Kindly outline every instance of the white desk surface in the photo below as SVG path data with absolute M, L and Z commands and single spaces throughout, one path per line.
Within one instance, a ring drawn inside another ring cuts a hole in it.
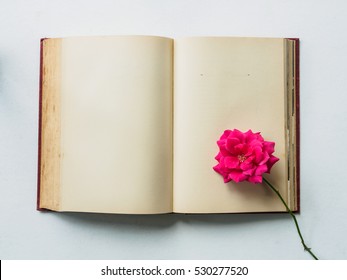
M 30 1 L 0 0 L 0 259 L 312 259 L 303 250 L 292 221 L 287 214 L 205 215 L 186 215 L 134 216 L 119 215 L 39 213 L 35 210 L 37 174 L 38 101 L 39 75 L 39 38 L 44 37 L 61 37 L 83 35 L 108 35 L 129 34 L 156 35 L 172 37 L 191 36 L 242 36 L 297 37 L 301 39 L 301 213 L 297 216 L 305 239 L 321 259 L 347 259 L 347 221 L 345 216 L 347 211 L 347 178 L 346 173 L 347 141 L 347 1 L 303 1 L 299 0 L 285 1 L 216 1 L 212 0 L 198 1 L 108 1 L 104 0 L 54 1 L 35 0 Z

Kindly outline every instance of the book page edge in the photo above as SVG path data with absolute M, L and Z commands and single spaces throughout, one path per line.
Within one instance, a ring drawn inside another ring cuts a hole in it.
M 60 89 L 61 67 L 61 39 L 41 39 L 40 66 L 40 82 L 39 107 L 38 166 L 38 183 L 37 206 L 37 210 L 41 210 L 48 209 L 58 211 L 60 207 L 60 117 Z

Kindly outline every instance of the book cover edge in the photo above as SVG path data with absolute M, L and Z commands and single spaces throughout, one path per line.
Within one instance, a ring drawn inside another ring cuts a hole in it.
M 296 109 L 296 174 L 297 196 L 297 211 L 299 214 L 301 205 L 300 198 L 300 42 L 299 38 L 295 38 L 294 40 L 296 41 L 295 48 L 295 54 L 296 74 L 295 78 L 296 104 L 295 103 Z
M 43 71 L 43 43 L 46 38 L 41 38 L 40 41 L 40 51 L 39 74 L 39 106 L 38 127 L 38 157 L 37 178 L 37 195 L 36 210 L 40 211 L 44 211 L 45 209 L 40 207 L 40 200 L 41 178 L 41 149 L 42 125 L 42 93 Z

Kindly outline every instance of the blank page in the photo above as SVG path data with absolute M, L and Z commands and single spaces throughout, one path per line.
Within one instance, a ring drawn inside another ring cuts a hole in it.
M 62 211 L 77 211 L 115 213 L 163 213 L 172 211 L 172 40 L 167 38 L 140 36 L 68 38 L 62 40 L 61 55 L 61 205 Z
M 276 142 L 274 155 L 281 159 L 273 168 L 269 179 L 287 198 L 287 178 L 285 158 L 285 84 L 284 39 L 244 38 L 202 38 L 183 38 L 175 41 L 175 74 L 174 109 L 174 211 L 186 213 L 264 212 L 271 211 L 285 211 L 284 207 L 268 186 L 244 182 L 236 184 L 232 182 L 225 184 L 222 177 L 211 168 L 218 163 L 214 158 L 219 151 L 216 142 L 225 129 L 232 129 L 236 128 L 244 132 L 251 128 L 253 132 L 261 132 L 265 140 Z

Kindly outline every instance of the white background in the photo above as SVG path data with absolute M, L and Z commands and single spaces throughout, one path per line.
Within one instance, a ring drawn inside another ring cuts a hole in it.
M 0 0 L 0 259 L 311 259 L 303 250 L 292 221 L 287 214 L 193 215 L 172 215 L 138 216 L 67 213 L 41 213 L 36 211 L 38 108 L 39 66 L 39 38 L 44 37 L 61 37 L 83 35 L 108 35 L 129 34 L 160 35 L 170 37 L 207 35 L 212 36 L 241 36 L 300 37 L 301 43 L 301 214 L 297 215 L 306 242 L 321 259 L 347 259 L 347 253 L 347 175 L 347 1 L 304 1 L 300 0 L 282 1 L 278 0 L 268 1 L 126 1 L 86 0 L 82 1 Z

